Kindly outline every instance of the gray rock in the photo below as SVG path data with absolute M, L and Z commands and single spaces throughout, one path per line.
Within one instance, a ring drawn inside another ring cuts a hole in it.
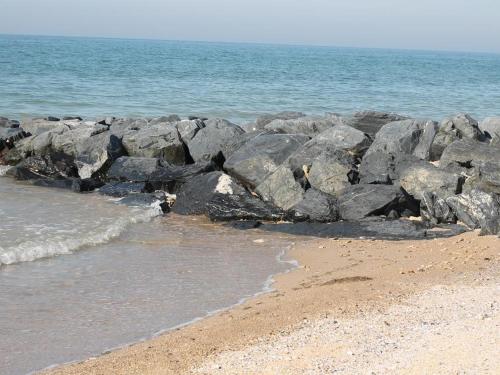
M 339 220 L 339 214 L 335 199 L 331 196 L 313 188 L 307 190 L 303 197 L 303 199 L 292 207 L 288 216 L 292 221 L 327 222 L 333 222 Z
M 392 184 L 397 178 L 396 167 L 398 161 L 396 155 L 380 151 L 376 151 L 364 156 L 359 166 L 359 182 L 362 184 Z
M 224 164 L 224 169 L 230 174 L 249 187 L 254 188 L 260 184 L 271 174 L 293 153 L 310 138 L 304 135 L 280 134 L 267 134 L 252 138 L 247 142 L 227 159 Z
M 206 204 L 207 216 L 213 221 L 219 222 L 222 221 L 249 220 L 256 220 L 277 221 L 282 220 L 284 213 L 280 210 L 247 193 L 234 195 L 232 194 L 215 194 Z
M 351 126 L 369 135 L 374 138 L 377 132 L 385 125 L 391 122 L 400 121 L 408 119 L 408 117 L 392 113 L 381 112 L 373 111 L 363 111 L 354 113 L 351 117 L 344 120 L 346 124 Z
M 469 139 L 463 139 L 454 142 L 445 148 L 439 163 L 440 168 L 449 169 L 457 165 L 466 168 L 470 168 L 490 162 L 495 162 L 500 160 L 500 147 Z
M 431 160 L 439 160 L 443 152 L 447 146 L 456 141 L 461 139 L 482 140 L 484 139 L 484 135 L 479 128 L 477 121 L 468 115 L 466 114 L 459 114 L 453 117 L 444 119 L 440 124 L 439 129 L 434 139 L 431 149 Z
M 225 158 L 230 145 L 232 144 L 237 136 L 244 133 L 244 130 L 238 126 L 226 120 L 220 119 L 212 119 L 205 122 L 205 127 L 198 131 L 192 140 L 188 141 L 187 144 L 191 156 L 195 162 L 204 162 L 220 158 L 220 154 Z
M 485 118 L 479 125 L 479 128 L 483 133 L 492 143 L 496 143 L 500 142 L 500 117 L 487 117 L 489 118 Z
M 291 119 L 277 119 L 264 126 L 266 129 L 288 134 L 303 134 L 311 136 L 314 136 L 341 123 L 334 120 L 336 119 L 329 117 L 301 117 L 303 118 Z
M 20 122 L 16 120 L 12 120 L 5 117 L 1 117 L 0 115 L 0 128 L 19 128 L 20 126 Z
M 350 185 L 352 181 L 354 183 L 357 176 L 356 168 L 354 163 L 354 159 L 351 155 L 344 151 L 334 150 L 336 151 L 326 150 L 316 158 L 311 167 L 307 176 L 306 176 L 311 186 L 325 193 L 336 196 L 341 191 Z
M 194 120 L 182 120 L 174 123 L 179 133 L 181 139 L 186 145 L 190 143 L 196 135 L 198 131 L 205 127 L 205 125 L 202 120 L 196 119 Z
M 262 197 L 264 201 L 272 202 L 276 206 L 285 210 L 289 210 L 303 199 L 304 190 L 299 182 L 296 181 L 293 172 L 286 166 L 280 166 L 277 170 L 265 179 L 262 183 L 258 185 L 255 191 Z
M 447 198 L 446 202 L 452 209 L 457 218 L 471 229 L 481 228 L 481 235 L 498 234 L 500 229 L 500 205 L 498 196 L 477 190 L 473 190 L 470 192 Z
M 353 185 L 346 188 L 338 197 L 338 201 L 340 217 L 345 220 L 359 220 L 366 217 L 371 216 L 387 215 L 394 210 L 400 215 L 404 215 L 406 210 L 414 213 L 418 213 L 418 205 L 406 194 L 398 187 L 391 185 Z
M 139 183 L 117 182 L 109 183 L 103 186 L 99 189 L 99 193 L 105 195 L 115 197 L 124 197 L 131 194 L 140 193 L 147 193 L 146 183 L 143 182 Z
M 127 133 L 131 131 L 137 131 L 144 128 L 148 126 L 147 120 L 143 119 L 118 118 L 113 121 L 109 129 L 112 134 L 122 139 L 126 132 Z
M 339 124 L 326 130 L 319 134 L 311 140 L 311 143 L 319 145 L 329 145 L 337 149 L 346 151 L 356 156 L 362 156 L 366 150 L 371 146 L 371 139 L 364 133 L 348 125 Z
M 435 194 L 431 192 L 424 192 L 421 196 L 420 211 L 421 217 L 426 221 L 428 221 L 435 225 L 442 223 L 456 223 L 457 219 L 455 215 L 448 204 L 447 204 L 445 199 L 439 197 Z
M 156 125 L 142 127 L 138 130 L 130 130 L 124 133 L 122 140 L 124 146 L 129 156 L 152 158 L 159 158 L 175 165 L 182 165 L 186 163 L 186 158 L 183 141 L 182 143 L 179 133 L 175 125 L 171 124 L 160 124 Z
M 0 152 L 5 149 L 9 149 L 13 148 L 16 142 L 28 136 L 29 135 L 19 128 L 0 128 Z
M 38 119 L 26 118 L 21 121 L 21 127 L 25 132 L 35 136 L 45 132 L 57 129 L 64 125 L 63 122 L 57 121 L 58 122 L 49 121 L 42 119 Z
M 258 117 L 254 123 L 247 124 L 242 127 L 248 132 L 262 130 L 265 126 L 273 121 L 278 119 L 285 120 L 297 119 L 298 118 L 305 117 L 306 115 L 300 112 L 289 111 L 286 111 L 275 114 L 266 114 L 262 116 Z
M 436 125 L 433 121 L 421 120 L 404 120 L 390 123 L 383 126 L 376 135 L 375 140 L 366 153 L 365 158 L 373 153 L 378 152 L 397 154 L 401 154 L 426 156 L 429 152 L 428 149 L 430 146 L 429 138 L 433 132 L 427 128 L 433 129 Z M 427 134 L 424 138 L 424 134 L 427 129 Z
M 159 159 L 155 158 L 130 157 L 122 156 L 115 161 L 111 166 L 108 172 L 108 179 L 113 180 L 135 182 L 147 182 L 150 178 L 160 167 Z
M 173 115 L 166 116 L 162 116 L 157 118 L 152 119 L 148 124 L 150 125 L 154 125 L 162 123 L 173 123 L 181 121 L 181 118 L 177 115 L 173 114 Z

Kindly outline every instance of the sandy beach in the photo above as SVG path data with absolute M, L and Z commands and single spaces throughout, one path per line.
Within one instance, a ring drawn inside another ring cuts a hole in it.
M 493 236 L 480 237 L 476 231 L 445 239 L 392 241 L 340 238 L 310 240 L 300 244 L 290 251 L 290 257 L 299 261 L 299 267 L 292 272 L 276 277 L 274 291 L 254 298 L 232 309 L 147 341 L 81 362 L 46 371 L 45 374 L 225 374 L 419 373 L 472 373 L 491 374 L 498 373 L 500 366 L 498 351 L 500 340 L 500 292 L 498 280 L 500 239 Z

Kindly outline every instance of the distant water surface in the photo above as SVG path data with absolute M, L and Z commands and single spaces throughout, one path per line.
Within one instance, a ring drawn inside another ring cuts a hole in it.
M 251 120 L 261 113 L 295 109 L 314 115 L 330 111 L 346 113 L 361 109 L 377 109 L 436 119 L 461 111 L 468 112 L 479 118 L 492 115 L 500 115 L 500 55 L 490 54 L 344 48 L 246 44 L 78 38 L 17 36 L 0 36 L 0 115 L 16 118 L 40 115 L 79 115 L 89 117 L 104 115 L 129 116 L 151 116 L 175 113 L 184 116 L 193 114 L 224 117 L 239 122 Z

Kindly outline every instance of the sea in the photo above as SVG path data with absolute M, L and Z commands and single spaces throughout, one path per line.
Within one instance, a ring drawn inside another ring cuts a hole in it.
M 199 217 L 161 216 L 158 207 L 129 207 L 95 193 L 81 194 L 23 184 L 4 176 L 7 168 L 0 166 L 0 374 L 27 374 L 54 365 L 80 360 L 157 335 L 232 306 L 251 296 L 270 289 L 273 275 L 292 269 L 296 264 L 285 253 L 292 244 L 306 239 L 254 229 L 245 231 L 209 222 Z M 89 119 L 102 116 L 147 117 L 174 114 L 185 116 L 223 117 L 239 124 L 250 122 L 262 114 L 290 110 L 316 115 L 332 112 L 346 115 L 358 110 L 373 109 L 438 120 L 453 113 L 466 112 L 479 119 L 500 114 L 500 54 L 490 54 L 276 45 L 0 35 L 0 115 L 13 119 L 43 116 L 81 116 Z

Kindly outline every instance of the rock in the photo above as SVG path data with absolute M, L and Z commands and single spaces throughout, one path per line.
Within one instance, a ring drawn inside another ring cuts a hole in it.
M 311 186 L 325 193 L 336 196 L 341 191 L 352 183 L 357 182 L 357 172 L 354 158 L 346 152 L 338 150 L 327 150 L 318 156 L 313 163 L 307 176 L 306 176 Z
M 158 206 L 164 213 L 170 211 L 170 208 L 166 199 L 165 195 L 161 193 L 132 193 L 119 200 L 119 203 L 129 206 L 136 207 L 151 207 Z
M 295 119 L 277 119 L 264 126 L 266 130 L 273 130 L 281 133 L 292 134 L 303 134 L 311 136 L 314 136 L 336 125 L 340 124 L 340 122 L 336 122 L 333 118 L 327 117 L 303 117 Z
M 225 154 L 226 159 L 230 158 L 231 156 L 245 144 L 251 140 L 257 137 L 272 134 L 283 134 L 276 131 L 263 129 L 265 130 L 253 131 L 241 134 L 235 137 L 235 138 L 231 143 L 227 145 L 226 149 Z
M 333 222 L 339 220 L 339 214 L 335 199 L 331 196 L 313 188 L 307 190 L 303 197 L 303 199 L 291 208 L 287 218 L 295 222 L 298 221 L 321 222 Z
M 99 193 L 101 194 L 114 197 L 124 197 L 131 194 L 140 193 L 145 193 L 149 190 L 144 182 L 138 183 L 118 182 L 113 183 L 109 183 L 99 188 Z
M 60 118 L 58 118 L 53 116 L 49 116 L 44 119 L 44 120 L 52 122 L 56 122 L 60 121 Z
M 445 119 L 440 123 L 439 129 L 434 139 L 431 150 L 431 160 L 439 160 L 445 148 L 452 143 L 461 139 L 480 140 L 484 140 L 484 135 L 479 128 L 477 121 L 468 115 L 466 114 L 459 114 L 453 117 Z
M 5 117 L 1 117 L 0 115 L 0 128 L 9 128 L 16 129 L 20 127 L 20 122 L 16 120 L 12 120 Z
M 404 154 L 424 157 L 430 153 L 429 149 L 430 145 L 429 139 L 432 135 L 432 131 L 435 127 L 436 123 L 432 121 L 422 120 L 405 120 L 389 123 L 383 126 L 376 135 L 375 140 L 366 153 L 365 158 L 376 152 L 388 153 L 396 155 L 399 154 Z
M 359 182 L 362 184 L 392 184 L 397 178 L 396 169 L 397 161 L 397 157 L 393 154 L 380 151 L 376 151 L 364 156 L 359 167 Z
M 66 116 L 61 120 L 66 121 L 68 121 L 73 120 L 80 121 L 84 120 L 79 116 Z
M 65 125 L 61 122 L 57 122 L 49 121 L 42 119 L 34 119 L 29 118 L 21 120 L 21 127 L 25 132 L 35 136 L 45 132 L 57 129 Z M 66 125 L 66 129 L 68 129 Z
M 446 202 L 451 208 L 459 220 L 472 229 L 481 228 L 481 235 L 498 234 L 500 230 L 500 205 L 498 196 L 478 190 L 473 190 L 470 192 L 447 198 Z
M 19 128 L 0 128 L 0 153 L 5 149 L 12 149 L 16 142 L 28 136 L 29 135 Z
M 500 141 L 500 117 L 487 117 L 489 118 L 485 118 L 479 125 L 479 128 L 487 138 L 491 140 L 491 142 L 495 143 L 499 141 Z
M 111 133 L 121 139 L 122 139 L 125 134 L 133 130 L 137 131 L 144 128 L 148 126 L 147 120 L 143 119 L 120 118 L 114 120 L 111 125 L 109 129 Z
M 439 129 L 439 124 L 434 121 L 430 121 L 426 123 L 423 129 L 423 133 L 421 134 L 419 142 L 413 151 L 413 155 L 422 160 L 431 160 L 431 155 L 432 145 Z
M 186 161 L 186 156 L 183 142 L 181 140 L 177 127 L 173 124 L 156 124 L 158 125 L 144 126 L 137 130 L 129 130 L 124 133 L 122 140 L 124 146 L 129 156 L 152 158 L 158 158 L 175 165 L 184 165 Z
M 438 198 L 446 198 L 460 193 L 463 182 L 463 178 L 456 174 L 436 167 L 429 162 L 421 161 L 419 162 L 401 163 L 397 166 L 400 186 L 417 200 L 421 200 L 424 192 L 433 192 Z
M 487 162 L 478 163 L 476 167 L 476 181 L 475 185 L 481 190 L 490 193 L 494 193 L 500 195 L 500 159 L 496 159 L 494 162 L 486 161 Z
M 459 166 L 467 169 L 475 166 L 479 166 L 489 162 L 494 162 L 500 160 L 500 147 L 495 146 L 469 139 L 462 139 L 454 142 L 448 146 L 447 146 L 442 155 L 439 164 L 440 168 L 447 169 L 453 168 L 455 166 Z
M 230 145 L 238 135 L 243 134 L 244 130 L 238 126 L 226 120 L 220 119 L 212 119 L 205 122 L 205 127 L 199 130 L 192 140 L 188 141 L 187 143 L 191 156 L 195 162 L 205 162 L 220 158 L 220 154 L 224 159 L 226 156 L 226 151 Z
M 76 178 L 72 179 L 71 190 L 78 193 L 94 191 L 94 190 L 99 188 L 103 186 L 103 182 L 97 179 L 91 178 L 84 179 Z
M 387 215 L 394 209 L 399 215 L 405 215 L 406 211 L 418 214 L 419 207 L 414 200 L 398 187 L 391 185 L 353 185 L 346 188 L 338 197 L 338 201 L 340 217 L 345 220 L 359 220 L 366 217 L 371 216 Z
M 285 111 L 275 114 L 266 114 L 257 118 L 255 122 L 245 125 L 244 128 L 247 132 L 262 130 L 265 126 L 273 121 L 278 119 L 285 120 L 297 119 L 298 118 L 305 117 L 306 115 L 300 112 Z
M 159 159 L 155 158 L 129 157 L 123 156 L 115 161 L 111 166 L 108 172 L 108 179 L 113 180 L 135 182 L 147 182 L 151 177 L 160 167 Z
M 310 138 L 304 135 L 280 134 L 267 134 L 252 138 L 230 156 L 224 163 L 224 169 L 230 174 L 249 187 L 254 188 L 259 185 L 271 174 L 294 152 Z
M 371 137 L 374 138 L 377 132 L 385 125 L 392 122 L 406 120 L 408 119 L 408 117 L 392 113 L 379 112 L 373 111 L 363 111 L 354 113 L 351 117 L 344 120 L 346 124 L 351 126 L 367 134 Z
M 303 198 L 304 190 L 299 182 L 296 181 L 293 172 L 286 166 L 280 166 L 277 170 L 268 177 L 260 184 L 257 187 L 255 191 L 262 197 L 264 201 L 272 202 L 276 206 L 285 210 L 288 210 L 300 202 Z
M 208 173 L 215 170 L 215 165 L 209 161 L 205 163 L 200 163 L 183 166 L 178 166 L 162 165 L 153 173 L 149 176 L 148 181 L 154 190 L 165 190 L 171 192 L 177 192 L 178 186 L 183 184 L 195 176 Z
M 105 125 L 106 125 L 110 126 L 116 118 L 112 116 L 108 116 L 104 117 L 100 117 L 96 118 L 95 122 L 98 124 Z
M 281 220 L 285 214 L 282 211 L 269 205 L 248 193 L 234 195 L 230 194 L 216 194 L 206 203 L 207 215 L 213 221 L 252 220 L 253 224 L 257 220 L 276 221 Z
M 339 150 L 344 150 L 356 156 L 362 156 L 370 146 L 372 141 L 366 134 L 348 125 L 339 124 L 326 130 L 319 134 L 310 141 L 312 144 L 321 145 L 328 145 Z
M 435 194 L 431 192 L 424 192 L 421 196 L 420 210 L 421 216 L 424 220 L 429 221 L 433 224 L 446 223 L 456 223 L 457 219 L 455 215 L 444 199 L 439 197 Z
M 149 120 L 149 125 L 156 125 L 160 123 L 173 123 L 181 121 L 181 119 L 178 115 L 172 114 L 174 115 L 163 116 L 156 118 L 155 118 L 150 121 Z
M 57 179 L 78 178 L 78 173 L 73 158 L 61 153 L 53 153 L 40 156 L 34 156 L 28 157 L 20 162 L 12 169 L 7 172 L 16 179 L 23 180 L 52 179 Z
M 190 143 L 196 135 L 198 131 L 205 127 L 204 121 L 197 119 L 194 120 L 183 120 L 174 123 L 176 127 L 182 140 L 186 145 Z

